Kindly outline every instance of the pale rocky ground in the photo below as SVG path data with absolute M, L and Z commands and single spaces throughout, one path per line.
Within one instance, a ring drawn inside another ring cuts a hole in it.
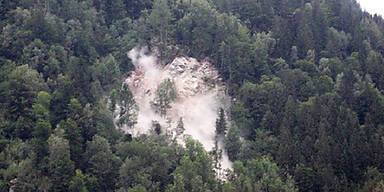
M 172 62 L 164 66 L 159 65 L 155 56 L 148 53 L 146 49 L 140 49 L 136 48 L 127 53 L 136 67 L 125 81 L 129 85 L 132 92 L 139 107 L 138 122 L 133 129 L 125 127 L 124 130 L 134 135 L 146 133 L 151 129 L 153 120 L 158 121 L 168 134 L 175 134 L 174 130 L 176 127 L 178 119 L 182 116 L 185 130 L 184 135 L 189 135 L 193 138 L 199 140 L 207 151 L 213 150 L 215 140 L 215 124 L 219 107 L 228 108 L 230 99 L 225 93 L 225 87 L 220 78 L 217 71 L 210 63 L 205 61 L 200 62 L 193 58 L 184 56 L 175 58 Z M 155 112 L 149 103 L 154 99 L 154 94 L 158 85 L 167 78 L 169 78 L 174 81 L 177 93 L 177 98 L 172 104 L 172 108 L 167 111 L 167 117 L 162 117 Z M 231 163 L 224 151 L 221 165 L 223 169 L 231 168 Z M 219 141 L 219 147 L 224 150 L 222 141 Z M 182 143 L 182 136 L 178 136 L 177 141 Z

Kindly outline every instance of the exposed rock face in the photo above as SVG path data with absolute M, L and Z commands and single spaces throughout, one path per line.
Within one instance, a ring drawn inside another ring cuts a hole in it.
M 212 91 L 215 87 L 219 89 L 225 88 L 221 85 L 218 84 L 221 83 L 217 81 L 218 77 L 218 73 L 212 66 L 209 62 L 198 62 L 196 59 L 188 57 L 178 57 L 171 63 L 163 69 L 168 72 L 170 78 L 174 80 L 178 89 L 179 97 L 184 98 L 200 94 L 204 94 Z M 217 84 L 209 84 L 208 79 L 215 82 Z
M 149 70 L 144 67 L 136 67 L 136 70 L 131 72 L 130 77 L 125 80 L 135 92 L 145 87 L 145 95 L 150 96 L 156 90 L 156 86 L 151 85 L 155 82 L 149 82 L 147 81 L 158 80 L 157 84 L 163 80 L 169 78 L 175 82 L 177 90 L 179 101 L 189 97 L 194 96 L 201 94 L 205 94 L 214 91 L 224 91 L 224 87 L 219 78 L 217 70 L 208 62 L 199 62 L 195 59 L 190 57 L 177 57 L 169 64 L 163 67 L 153 65 L 154 69 Z M 152 74 L 154 73 L 152 70 L 156 71 L 156 74 Z M 158 77 L 151 76 L 153 75 Z
M 124 128 L 129 132 L 135 135 L 148 132 L 152 126 L 153 121 L 159 122 L 164 132 L 171 134 L 176 135 L 175 130 L 178 120 L 182 117 L 185 130 L 184 134 L 193 136 L 192 138 L 199 140 L 208 151 L 214 147 L 215 139 L 215 122 L 217 117 L 218 107 L 225 107 L 229 101 L 229 97 L 225 95 L 225 86 L 220 80 L 217 70 L 208 62 L 200 62 L 193 58 L 189 57 L 177 57 L 170 63 L 164 66 L 160 66 L 157 62 L 156 57 L 145 53 L 145 50 L 134 49 L 128 53 L 136 68 L 125 81 L 129 86 L 140 109 L 138 116 L 138 124 L 132 129 Z M 150 104 L 153 101 L 157 87 L 162 81 L 169 78 L 175 83 L 177 96 L 175 101 L 171 104 L 172 108 L 167 111 L 166 117 L 162 117 L 154 111 Z M 224 168 L 230 168 L 231 164 L 225 154 L 222 164 Z M 181 142 L 181 138 L 176 138 Z

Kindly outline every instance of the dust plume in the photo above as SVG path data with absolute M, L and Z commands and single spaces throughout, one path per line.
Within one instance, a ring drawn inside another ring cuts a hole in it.
M 177 57 L 170 63 L 165 66 L 159 66 L 156 56 L 148 52 L 147 48 L 134 48 L 127 54 L 134 64 L 135 69 L 125 81 L 129 86 L 140 109 L 138 115 L 138 122 L 134 128 L 130 129 L 126 127 L 124 129 L 134 135 L 143 134 L 148 133 L 152 127 L 153 120 L 159 122 L 163 130 L 165 129 L 169 133 L 174 134 L 174 129 L 176 128 L 178 119 L 182 117 L 185 129 L 184 134 L 189 135 L 203 144 L 204 148 L 208 151 L 212 150 L 215 145 L 215 123 L 218 116 L 218 111 L 219 107 L 227 108 L 229 97 L 224 93 L 225 87 L 221 82 L 217 70 L 208 62 L 198 62 L 196 59 L 188 57 Z M 154 111 L 150 103 L 154 98 L 157 87 L 162 81 L 169 78 L 175 83 L 177 98 L 172 104 L 165 117 L 162 117 Z M 219 147 L 223 152 L 223 157 L 221 163 L 223 169 L 231 168 L 231 163 L 223 149 L 223 141 L 219 140 Z M 181 137 L 177 138 L 177 141 L 182 142 Z

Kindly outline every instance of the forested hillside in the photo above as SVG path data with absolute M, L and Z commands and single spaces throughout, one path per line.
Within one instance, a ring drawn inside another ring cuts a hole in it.
M 189 192 L 211 191 L 238 192 L 261 191 L 277 192 L 306 191 L 338 191 L 375 192 L 384 191 L 384 19 L 363 12 L 354 0 L 58 0 L 0 0 L 0 191 L 116 191 L 142 192 L 146 191 Z M 222 109 L 217 121 L 218 133 L 225 135 L 225 149 L 234 165 L 223 180 L 216 176 L 219 150 L 207 152 L 198 141 L 186 138 L 185 147 L 156 129 L 150 134 L 134 137 L 115 128 L 113 113 L 116 107 L 131 101 L 132 94 L 127 86 L 122 86 L 122 81 L 134 67 L 126 52 L 137 46 L 145 46 L 157 53 L 161 64 L 166 64 L 176 56 L 185 55 L 213 62 L 233 99 L 227 122 Z

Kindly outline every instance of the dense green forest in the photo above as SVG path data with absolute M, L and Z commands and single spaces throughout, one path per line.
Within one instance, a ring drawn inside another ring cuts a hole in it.
M 384 19 L 363 12 L 354 0 L 104 0 L 0 0 L 0 191 L 71 191 L 75 192 L 100 191 L 142 192 L 146 191 L 189 192 L 212 191 L 239 192 L 262 191 L 274 192 L 309 191 L 355 191 L 359 192 L 384 191 Z M 232 122 L 226 122 L 221 110 L 217 125 L 222 125 L 221 133 L 226 135 L 226 150 L 234 163 L 225 180 L 217 178 L 215 171 L 217 161 L 214 151 L 208 153 L 197 140 L 187 139 L 184 147 L 163 134 L 152 133 L 135 138 L 116 129 L 113 120 L 114 104 L 108 105 L 108 99 L 118 103 L 131 94 L 126 86 L 120 91 L 123 78 L 134 68 L 126 53 L 137 45 L 156 49 L 163 65 L 179 54 L 210 60 L 219 71 L 234 101 L 228 113 Z

